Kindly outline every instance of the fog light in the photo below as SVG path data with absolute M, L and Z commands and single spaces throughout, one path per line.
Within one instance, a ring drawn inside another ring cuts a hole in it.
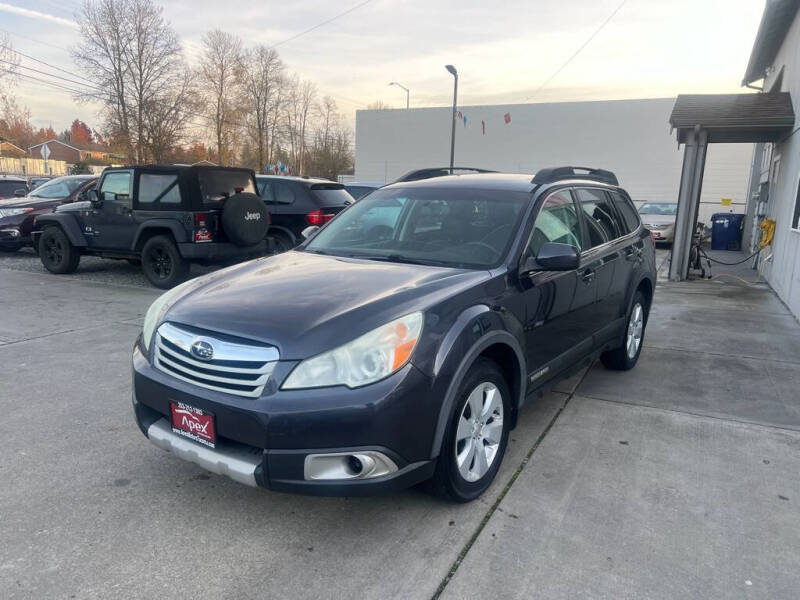
M 370 450 L 346 453 L 313 454 L 306 456 L 304 464 L 304 476 L 306 480 L 337 480 L 364 479 L 378 477 L 397 471 L 398 467 L 389 457 L 380 452 Z

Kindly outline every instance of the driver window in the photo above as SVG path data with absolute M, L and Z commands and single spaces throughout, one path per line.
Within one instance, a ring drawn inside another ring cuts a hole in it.
M 536 258 L 540 248 L 544 243 L 551 242 L 573 245 L 579 252 L 582 248 L 582 235 L 580 223 L 572 197 L 569 190 L 559 190 L 547 197 L 542 206 L 536 219 L 533 232 L 524 256 Z
M 115 202 L 130 205 L 131 201 L 130 198 L 131 174 L 128 170 L 123 172 L 114 172 L 106 174 L 103 180 L 100 191 L 101 198 L 106 202 Z

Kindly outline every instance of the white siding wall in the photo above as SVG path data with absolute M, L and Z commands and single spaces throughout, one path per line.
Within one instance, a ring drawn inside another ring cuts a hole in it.
M 668 120 L 675 98 L 657 99 L 462 107 L 462 111 L 467 117 L 467 126 L 457 123 L 455 165 L 486 168 L 505 171 L 534 173 L 543 166 L 573 165 L 606 168 L 615 172 L 635 201 L 677 201 L 683 151 L 678 148 L 674 134 L 670 134 Z M 356 180 L 387 182 L 414 168 L 449 165 L 451 108 L 422 108 L 408 110 L 363 110 L 356 113 Z M 703 189 L 700 219 L 707 222 L 713 212 L 744 212 L 752 149 L 750 144 L 716 144 L 709 147 Z M 733 198 L 734 205 L 728 209 L 720 205 L 721 198 Z M 505 125 L 503 115 L 511 114 L 511 123 Z M 481 120 L 486 121 L 486 135 L 482 133 Z
M 765 267 L 766 278 L 779 296 L 787 305 L 796 317 L 800 318 L 800 267 L 796 266 L 800 258 L 800 232 L 791 230 L 791 224 L 800 173 L 800 131 L 773 148 L 773 159 L 780 156 L 780 165 L 777 178 L 769 194 L 768 215 L 776 221 L 776 231 L 773 243 L 773 262 Z M 765 89 L 770 90 L 783 66 L 783 81 L 781 90 L 790 92 L 796 117 L 800 114 L 800 18 L 796 17 L 773 64 L 774 68 L 765 82 Z

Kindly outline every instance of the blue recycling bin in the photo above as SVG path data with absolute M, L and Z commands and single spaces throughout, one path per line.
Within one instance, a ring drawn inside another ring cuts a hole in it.
M 741 250 L 742 227 L 745 215 L 737 213 L 717 213 L 711 216 L 712 222 L 712 229 L 711 250 Z

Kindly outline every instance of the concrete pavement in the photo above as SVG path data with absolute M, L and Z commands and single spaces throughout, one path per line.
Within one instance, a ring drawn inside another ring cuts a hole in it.
M 789 598 L 799 588 L 800 416 L 796 391 L 800 382 L 799 328 L 772 293 L 762 288 L 733 289 L 716 282 L 660 286 L 640 365 L 630 373 L 611 373 L 600 367 L 564 383 L 523 413 L 495 484 L 484 498 L 467 505 L 446 504 L 414 489 L 394 496 L 355 499 L 298 497 L 251 489 L 203 471 L 151 446 L 135 427 L 130 410 L 129 352 L 145 309 L 158 292 L 147 288 L 94 283 L 83 279 L 0 269 L 0 366 L 3 452 L 0 457 L 0 598 L 425 598 L 522 597 L 661 598 L 674 597 Z

